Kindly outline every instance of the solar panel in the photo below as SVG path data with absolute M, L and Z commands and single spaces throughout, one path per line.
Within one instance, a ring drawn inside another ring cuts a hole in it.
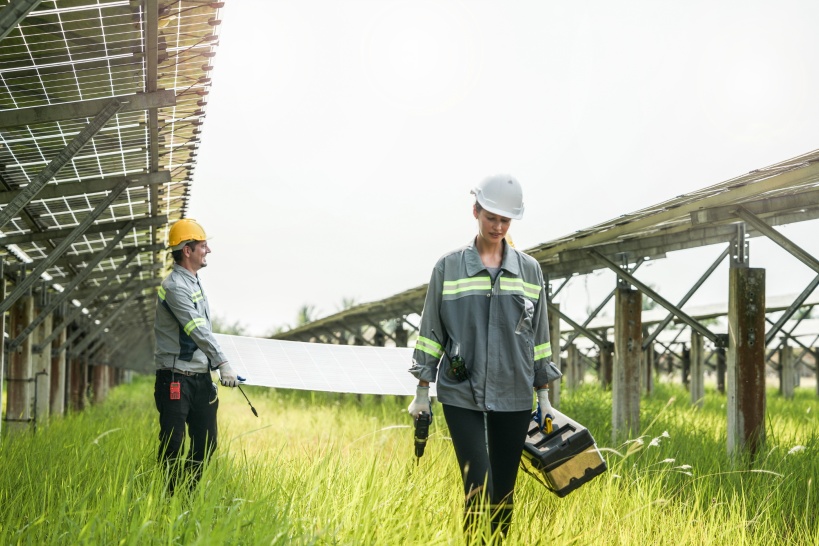
M 216 337 L 233 368 L 239 376 L 247 378 L 246 384 L 278 388 L 348 393 L 391 395 L 414 395 L 417 381 L 408 371 L 412 361 L 412 349 L 406 348 L 322 344 L 217 334 Z M 430 394 L 435 395 L 433 383 Z

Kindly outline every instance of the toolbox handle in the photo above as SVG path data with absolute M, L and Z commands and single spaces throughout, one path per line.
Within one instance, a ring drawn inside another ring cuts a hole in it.
M 571 424 L 568 423 L 553 429 L 552 433 L 544 434 L 542 439 L 535 443 L 535 447 L 540 447 L 552 439 L 563 434 L 567 431 L 576 432 L 577 429 Z

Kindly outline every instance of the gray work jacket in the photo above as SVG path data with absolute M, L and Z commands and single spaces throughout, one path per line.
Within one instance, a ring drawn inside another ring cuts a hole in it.
M 505 244 L 501 269 L 495 281 L 482 263 L 473 240 L 470 244 L 441 257 L 433 270 L 427 292 L 410 373 L 420 380 L 437 383 L 437 395 L 440 403 L 481 411 L 513 411 L 532 410 L 534 389 L 563 375 L 552 362 L 546 296 L 541 268 L 533 258 Z M 450 359 L 459 354 L 464 360 L 471 377 L 465 381 L 457 381 L 450 370 Z
M 155 363 L 158 369 L 169 368 L 193 372 L 206 372 L 227 360 L 212 332 L 208 301 L 198 277 L 180 265 L 174 264 L 173 269 L 159 287 L 154 329 L 156 345 L 155 352 Z

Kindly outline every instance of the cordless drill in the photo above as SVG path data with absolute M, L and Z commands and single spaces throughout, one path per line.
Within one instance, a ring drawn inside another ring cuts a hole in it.
M 432 418 L 431 414 L 427 412 L 421 412 L 415 419 L 415 428 L 414 439 L 416 460 L 417 464 L 421 456 L 423 456 L 429 432 L 429 428 Z

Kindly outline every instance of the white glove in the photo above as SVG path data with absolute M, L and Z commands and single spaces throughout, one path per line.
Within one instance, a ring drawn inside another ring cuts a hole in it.
M 239 381 L 237 375 L 227 361 L 218 366 L 217 370 L 219 371 L 220 378 L 220 382 L 223 386 L 230 387 L 236 387 L 239 385 Z
M 408 408 L 408 412 L 416 419 L 421 412 L 431 413 L 429 394 L 429 386 L 422 386 L 418 385 L 416 389 L 416 394 Z
M 537 389 L 537 396 L 541 419 L 541 429 L 546 423 L 546 417 L 554 418 L 555 414 L 554 410 L 550 402 L 547 388 Z

